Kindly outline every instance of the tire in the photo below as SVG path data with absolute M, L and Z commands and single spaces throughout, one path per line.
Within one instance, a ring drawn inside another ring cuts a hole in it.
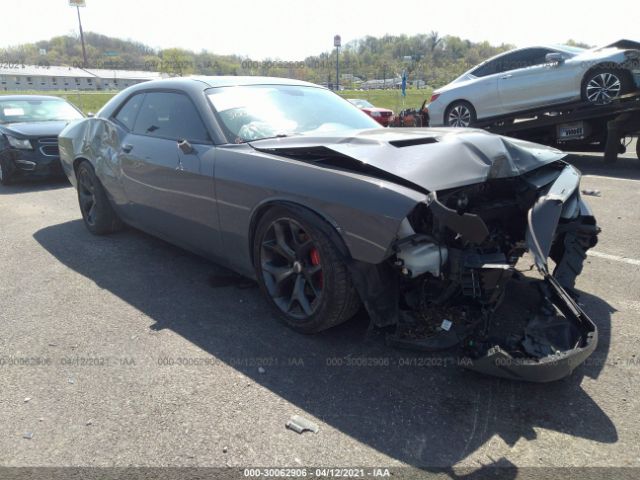
M 452 127 L 465 128 L 472 127 L 477 119 L 475 108 L 468 101 L 456 101 L 447 107 L 444 118 L 445 126 Z
M 609 104 L 612 100 L 633 90 L 633 79 L 628 72 L 620 68 L 604 68 L 595 68 L 586 74 L 582 83 L 581 92 L 582 100 L 597 105 L 604 105 Z
M 258 223 L 253 243 L 253 255 L 257 278 L 261 289 L 270 304 L 281 316 L 289 327 L 300 333 L 309 334 L 320 332 L 344 322 L 353 317 L 360 307 L 360 299 L 353 285 L 347 268 L 338 250 L 325 232 L 291 209 L 284 207 L 274 207 L 266 212 Z
M 640 137 L 637 137 L 636 140 L 636 154 L 638 159 L 640 160 Z
M 84 223 L 88 230 L 95 235 L 104 235 L 116 232 L 122 229 L 123 224 L 113 209 L 104 189 L 96 175 L 92 166 L 88 161 L 82 161 L 76 169 L 78 200 Z
M 7 163 L 4 159 L 0 159 L 0 184 L 6 186 L 11 184 L 13 179 L 9 168 Z

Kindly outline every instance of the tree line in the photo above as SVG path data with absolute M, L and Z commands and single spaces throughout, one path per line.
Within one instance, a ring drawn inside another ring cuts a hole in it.
M 348 87 L 353 86 L 356 78 L 363 80 L 398 78 L 405 71 L 410 82 L 419 80 L 431 87 L 436 88 L 447 83 L 473 66 L 490 57 L 514 47 L 507 44 L 495 46 L 486 42 L 474 42 L 434 31 L 424 34 L 375 37 L 370 36 L 347 43 L 340 51 L 341 84 Z M 335 79 L 336 50 L 309 57 L 299 61 L 283 61 L 276 58 L 259 60 L 233 55 L 218 55 L 206 49 L 198 52 L 175 48 L 157 50 L 139 42 L 115 38 L 87 31 L 85 38 L 88 68 L 159 71 L 172 75 L 200 74 L 205 75 L 262 75 L 294 78 L 319 83 L 332 83 Z M 82 47 L 79 38 L 71 35 L 65 35 L 42 41 L 0 49 L 0 63 L 48 66 L 70 66 L 83 67 Z M 585 45 L 570 41 L 574 45 Z

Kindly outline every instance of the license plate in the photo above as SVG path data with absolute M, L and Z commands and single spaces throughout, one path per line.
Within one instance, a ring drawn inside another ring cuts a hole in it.
M 585 136 L 585 127 L 584 122 L 577 122 L 575 123 L 567 124 L 563 124 L 558 126 L 558 140 L 579 139 L 583 139 Z

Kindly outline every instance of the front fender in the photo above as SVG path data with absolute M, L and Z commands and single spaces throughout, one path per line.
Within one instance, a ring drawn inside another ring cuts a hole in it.
M 355 173 L 325 168 L 256 151 L 241 145 L 220 148 L 217 152 L 215 175 L 217 199 L 224 247 L 229 253 L 228 257 L 238 259 L 240 264 L 235 266 L 244 272 L 252 270 L 250 240 L 258 218 L 270 204 L 285 202 L 302 206 L 322 217 L 338 231 L 349 251 L 349 255 L 356 260 L 376 264 L 387 258 L 401 222 L 427 196 L 409 188 Z

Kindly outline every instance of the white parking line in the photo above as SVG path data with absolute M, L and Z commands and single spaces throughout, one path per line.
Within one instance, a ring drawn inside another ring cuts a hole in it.
M 588 256 L 596 257 L 628 264 L 636 266 L 640 266 L 640 260 L 633 259 L 625 257 L 603 253 L 596 251 L 591 250 L 587 252 Z
M 636 182 L 640 181 L 640 179 L 626 178 L 622 178 L 605 176 L 592 174 L 583 174 L 583 178 L 594 178 L 604 180 L 620 181 L 629 182 Z

